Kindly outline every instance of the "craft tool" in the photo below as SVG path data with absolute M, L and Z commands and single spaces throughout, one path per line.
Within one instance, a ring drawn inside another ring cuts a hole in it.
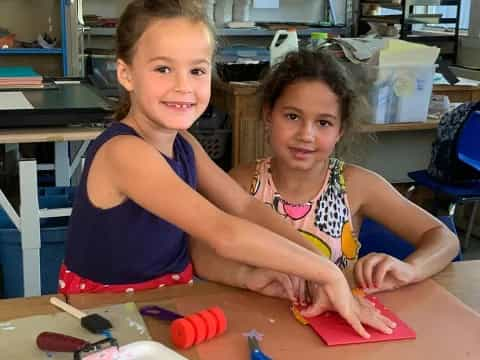
M 103 360 L 118 359 L 119 349 L 116 339 L 112 338 L 105 338 L 99 341 L 93 343 L 71 336 L 63 334 L 51 332 L 42 332 L 37 337 L 36 342 L 39 349 L 49 352 L 72 352 L 74 360 L 92 360 L 101 359 Z
M 172 321 L 170 328 L 171 340 L 174 345 L 180 348 L 185 349 L 208 340 L 225 332 L 227 328 L 227 320 L 223 311 L 218 307 L 212 307 L 190 315 L 184 316 L 158 306 L 153 305 L 151 306 L 145 306 L 140 309 L 140 313 L 145 316 L 151 316 L 161 320 Z
M 272 359 L 263 353 L 260 348 L 257 340 L 256 337 L 252 336 L 248 336 L 247 338 L 250 351 L 250 359 L 253 360 L 272 360 Z
M 112 328 L 112 325 L 109 320 L 108 320 L 96 313 L 92 314 L 87 314 L 79 310 L 59 299 L 55 297 L 50 297 L 50 303 L 66 312 L 80 320 L 82 327 L 93 333 L 100 334 L 104 331 L 108 329 Z
M 63 334 L 51 332 L 43 332 L 38 335 L 36 339 L 37 347 L 43 351 L 56 352 L 74 352 L 80 350 L 90 343 L 89 342 L 75 337 Z

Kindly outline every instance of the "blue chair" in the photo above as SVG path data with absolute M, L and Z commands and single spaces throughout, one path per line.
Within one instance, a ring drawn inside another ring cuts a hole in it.
M 370 219 L 364 219 L 359 234 L 359 239 L 361 246 L 359 253 L 359 257 L 365 256 L 367 253 L 376 252 L 385 253 L 402 260 L 411 254 L 415 249 L 413 245 L 393 233 L 382 225 Z M 456 234 L 455 225 L 452 216 L 439 216 L 438 219 L 442 221 L 452 232 Z M 463 260 L 461 251 L 460 252 L 453 261 Z
M 474 203 L 473 209 L 469 219 L 464 241 L 463 248 L 467 249 L 469 244 L 474 222 L 480 201 L 480 182 L 463 185 L 456 185 L 446 184 L 438 181 L 429 175 L 426 170 L 418 170 L 420 171 L 409 172 L 408 176 L 415 181 L 414 185 L 420 185 L 428 188 L 432 190 L 435 196 L 435 204 L 437 204 L 437 199 L 439 194 L 446 195 L 450 200 L 449 215 L 454 217 L 457 204 Z M 459 160 L 470 166 L 480 172 L 480 146 L 479 142 L 480 136 L 480 111 L 474 111 L 465 122 L 459 135 L 456 151 Z M 415 188 L 413 186 L 409 192 Z M 438 210 L 436 205 L 435 212 Z

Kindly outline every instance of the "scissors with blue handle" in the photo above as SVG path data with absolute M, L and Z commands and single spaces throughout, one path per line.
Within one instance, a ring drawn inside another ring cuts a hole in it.
M 250 359 L 253 360 L 272 360 L 272 359 L 264 354 L 260 349 L 258 342 L 256 338 L 252 336 L 248 336 L 248 343 L 250 350 Z

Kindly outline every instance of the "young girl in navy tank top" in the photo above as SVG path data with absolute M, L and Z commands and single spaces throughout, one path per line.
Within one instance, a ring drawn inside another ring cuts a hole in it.
M 251 197 L 214 163 L 187 130 L 203 113 L 210 100 L 212 63 L 215 44 L 213 32 L 201 9 L 194 1 L 170 0 L 135 0 L 129 4 L 119 20 L 117 31 L 117 77 L 124 94 L 114 123 L 91 144 L 87 154 L 85 168 L 71 216 L 65 260 L 60 273 L 60 291 L 66 294 L 86 292 L 121 291 L 134 291 L 190 282 L 192 278 L 192 267 L 189 255 L 189 235 L 192 242 L 206 244 L 218 257 L 217 261 L 225 263 L 225 274 L 221 280 L 232 285 L 248 287 L 269 294 L 278 295 L 278 285 L 289 288 L 288 297 L 293 298 L 289 275 L 312 281 L 323 295 L 322 302 L 327 302 L 347 320 L 360 335 L 368 337 L 362 322 L 389 333 L 394 325 L 390 320 L 378 314 L 371 304 L 352 295 L 344 275 L 333 263 L 321 256 L 313 245 L 261 203 Z

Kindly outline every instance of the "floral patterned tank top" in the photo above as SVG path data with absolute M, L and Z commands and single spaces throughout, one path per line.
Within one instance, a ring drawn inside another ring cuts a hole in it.
M 270 206 L 287 221 L 293 225 L 302 235 L 310 241 L 327 257 L 343 270 L 352 262 L 356 260 L 360 246 L 352 226 L 350 206 L 348 202 L 343 173 L 344 162 L 334 158 L 330 159 L 327 175 L 319 193 L 310 201 L 299 204 L 291 203 L 282 198 L 273 181 L 270 170 L 271 158 L 257 160 L 256 171 L 250 187 L 250 193 L 258 199 Z

